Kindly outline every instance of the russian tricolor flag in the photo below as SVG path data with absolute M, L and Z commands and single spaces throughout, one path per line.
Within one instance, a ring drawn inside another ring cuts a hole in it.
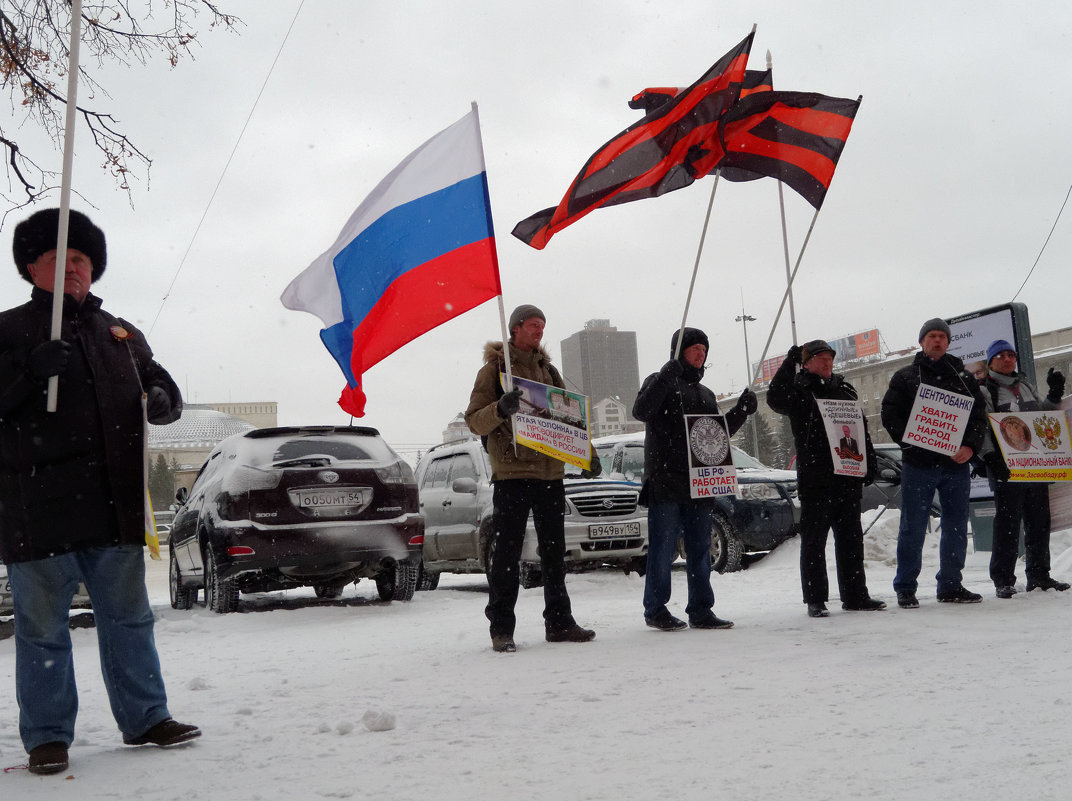
M 348 379 L 338 404 L 356 418 L 364 415 L 365 396 L 360 385 L 362 373 L 416 337 L 500 294 L 501 290 L 476 104 L 470 113 L 420 146 L 383 179 L 350 217 L 334 244 L 291 282 L 280 298 L 285 307 L 318 315 L 326 326 L 320 337 Z

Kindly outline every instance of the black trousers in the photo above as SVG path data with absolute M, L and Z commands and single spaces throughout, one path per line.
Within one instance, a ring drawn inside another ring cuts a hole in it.
M 869 596 L 864 568 L 862 530 L 860 520 L 860 490 L 857 482 L 843 487 L 838 485 L 815 487 L 798 486 L 801 504 L 800 559 L 800 571 L 804 603 L 824 603 L 828 600 L 829 584 L 825 555 L 828 532 L 832 529 L 834 536 L 836 568 L 840 597 L 843 603 L 861 601 Z
M 995 482 L 996 511 L 993 526 L 993 543 L 990 564 L 990 575 L 996 587 L 1016 585 L 1015 564 L 1017 558 L 1020 523 L 1023 522 L 1026 557 L 1026 575 L 1029 582 L 1047 578 L 1050 573 L 1050 521 L 1049 486 L 1044 483 Z
M 530 510 L 536 531 L 541 564 L 545 604 L 544 618 L 547 631 L 562 631 L 574 625 L 570 601 L 565 584 L 564 556 L 565 552 L 564 529 L 565 499 L 563 482 L 526 479 L 497 480 L 493 486 L 493 518 L 495 542 L 489 573 L 489 601 L 486 610 L 491 636 L 513 635 L 516 620 L 514 611 L 519 591 L 519 563 Z

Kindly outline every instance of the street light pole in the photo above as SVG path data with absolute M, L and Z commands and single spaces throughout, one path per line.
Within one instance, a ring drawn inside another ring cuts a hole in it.
M 747 332 L 747 323 L 755 321 L 757 319 L 745 313 L 742 290 L 742 313 L 734 319 L 737 322 L 741 322 L 744 335 L 744 342 L 746 361 L 746 369 L 747 381 L 746 388 L 751 388 L 752 378 L 752 369 L 750 359 Z M 751 455 L 758 459 L 758 437 L 756 425 L 755 414 L 752 414 L 750 421 L 752 448 Z

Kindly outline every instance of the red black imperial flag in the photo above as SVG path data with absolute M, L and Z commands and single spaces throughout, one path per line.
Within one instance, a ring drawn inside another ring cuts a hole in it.
M 635 95 L 628 103 L 629 107 L 649 113 L 686 90 L 687 87 L 648 87 Z M 772 79 L 772 70 L 768 69 L 764 71 L 746 70 L 739 98 L 743 98 L 758 91 L 769 91 L 773 90 Z
M 717 128 L 719 119 L 738 99 L 754 34 L 750 34 L 692 85 L 668 102 L 663 104 L 605 144 L 590 157 L 557 207 L 545 209 L 519 222 L 512 231 L 513 235 L 536 249 L 543 249 L 554 234 L 597 208 L 658 196 L 686 186 L 710 172 L 721 156 Z M 720 152 L 710 153 L 711 146 Z
M 724 152 L 720 174 L 728 180 L 739 181 L 770 176 L 787 184 L 818 210 L 821 206 L 861 101 L 830 97 L 814 93 L 771 91 L 754 94 L 738 102 L 719 122 L 719 132 Z

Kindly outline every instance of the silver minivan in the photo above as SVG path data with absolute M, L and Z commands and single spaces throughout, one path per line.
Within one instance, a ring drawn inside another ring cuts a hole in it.
M 437 446 L 424 454 L 416 467 L 420 509 L 425 521 L 423 556 L 417 590 L 435 589 L 441 572 L 473 573 L 486 571 L 493 545 L 491 465 L 480 440 L 464 440 Z M 648 547 L 646 512 L 638 506 L 639 487 L 627 481 L 602 478 L 582 479 L 579 470 L 568 466 L 565 484 L 566 506 L 565 523 L 566 565 L 569 570 L 591 569 L 607 565 L 642 572 Z M 522 586 L 529 588 L 541 585 L 540 564 L 535 531 L 530 517 L 522 552 L 520 574 Z

